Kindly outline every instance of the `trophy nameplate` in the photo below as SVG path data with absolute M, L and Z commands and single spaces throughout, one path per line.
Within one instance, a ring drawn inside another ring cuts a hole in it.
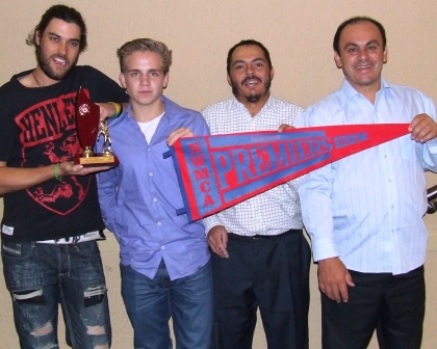
M 76 126 L 78 139 L 81 146 L 81 150 L 75 162 L 86 167 L 97 166 L 113 166 L 118 164 L 119 162 L 117 158 L 113 153 L 111 147 L 111 141 L 109 135 L 108 127 L 106 121 L 100 121 L 100 110 L 99 106 L 93 103 L 86 94 L 81 86 L 77 94 L 76 107 Z M 94 153 L 93 149 L 96 142 L 103 135 L 103 144 L 101 153 Z

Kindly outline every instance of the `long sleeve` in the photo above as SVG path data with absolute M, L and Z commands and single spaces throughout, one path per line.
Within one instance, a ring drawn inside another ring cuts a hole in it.
M 304 224 L 311 238 L 314 261 L 338 256 L 349 269 L 362 272 L 387 272 L 400 275 L 424 264 L 425 257 L 427 233 L 423 219 L 427 206 L 425 194 L 426 188 L 425 169 L 436 170 L 436 145 L 434 140 L 424 144 L 412 140 L 409 134 L 346 157 L 307 174 L 300 183 L 299 190 Z M 335 125 L 410 123 L 417 114 L 426 113 L 435 119 L 435 109 L 432 101 L 418 91 L 410 88 L 388 84 L 383 79 L 382 86 L 374 103 L 358 93 L 346 80 L 340 89 L 307 109 L 298 125 L 307 127 Z
M 101 208 L 104 221 L 107 228 L 111 231 L 116 234 L 116 228 L 112 208 L 116 207 L 117 179 L 116 168 L 110 170 L 98 173 L 97 175 L 98 189 L 99 200 Z

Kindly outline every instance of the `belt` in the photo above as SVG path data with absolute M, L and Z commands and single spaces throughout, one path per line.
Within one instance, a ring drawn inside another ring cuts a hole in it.
M 278 239 L 282 238 L 291 234 L 300 233 L 304 232 L 300 229 L 292 229 L 283 233 L 275 235 L 254 235 L 250 236 L 238 235 L 233 233 L 229 233 L 228 236 L 229 239 L 232 240 L 251 241 L 264 240 Z
M 70 237 L 51 240 L 36 241 L 38 242 L 36 243 L 51 244 L 75 244 L 83 242 L 106 239 L 105 238 L 102 232 L 98 231 L 93 231 L 82 235 Z

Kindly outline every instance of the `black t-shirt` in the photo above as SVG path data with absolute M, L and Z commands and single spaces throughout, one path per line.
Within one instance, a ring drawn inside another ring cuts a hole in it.
M 87 90 L 93 102 L 105 102 L 110 101 L 127 102 L 128 97 L 119 85 L 102 73 L 89 66 L 76 66 L 69 74 L 66 79 L 50 86 L 39 88 L 27 88 L 18 81 L 20 77 L 28 75 L 30 70 L 13 76 L 9 82 L 0 87 L 0 161 L 6 162 L 7 166 L 32 168 L 69 160 L 73 160 L 79 149 L 75 123 L 75 104 L 77 92 L 80 86 Z M 90 231 L 100 230 L 104 227 L 98 202 L 95 176 L 66 176 L 60 181 L 54 179 L 26 189 L 4 194 L 4 212 L 2 222 L 2 238 L 6 241 L 38 241 L 80 235 Z

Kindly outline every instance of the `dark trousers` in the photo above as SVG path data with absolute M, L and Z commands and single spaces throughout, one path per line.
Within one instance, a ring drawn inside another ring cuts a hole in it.
M 424 268 L 420 267 L 408 273 L 397 275 L 386 273 L 361 273 L 350 270 L 355 286 L 349 288 L 349 301 L 345 303 L 337 303 L 322 294 L 322 343 L 324 349 L 356 349 L 367 348 L 375 329 L 378 328 L 378 340 L 382 349 L 420 349 L 425 308 L 425 293 Z
M 257 310 L 259 309 L 269 349 L 308 349 L 309 272 L 310 262 L 310 251 L 309 246 L 301 230 L 292 230 L 276 237 L 256 238 L 240 237 L 229 233 L 228 249 L 229 258 L 225 259 L 213 254 L 212 260 L 215 304 L 215 324 L 213 340 L 216 349 L 251 349 L 257 316 Z

